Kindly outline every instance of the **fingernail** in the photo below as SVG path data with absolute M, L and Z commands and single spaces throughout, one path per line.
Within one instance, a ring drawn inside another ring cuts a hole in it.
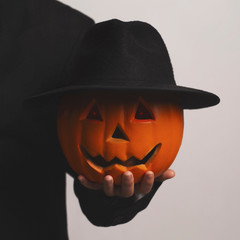
M 149 171 L 147 176 L 148 178 L 152 178 L 154 175 L 155 174 L 151 171 Z
M 130 180 L 133 176 L 132 173 L 130 171 L 126 171 L 125 174 L 125 176 L 129 178 Z
M 80 182 L 82 182 L 84 178 L 82 175 L 79 175 L 78 178 Z
M 109 175 L 106 175 L 105 178 L 106 181 L 111 181 L 112 179 L 113 178 Z

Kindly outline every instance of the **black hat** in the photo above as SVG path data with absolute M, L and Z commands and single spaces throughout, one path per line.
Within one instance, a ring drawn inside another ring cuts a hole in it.
M 144 22 L 137 21 L 125 22 L 115 19 L 93 25 L 86 33 L 81 42 L 76 45 L 66 71 L 67 73 L 64 85 L 55 89 L 32 96 L 29 100 L 38 100 L 55 96 L 60 96 L 78 91 L 87 90 L 132 90 L 150 91 L 159 95 L 167 93 L 177 97 L 182 107 L 186 109 L 194 109 L 212 106 L 218 104 L 220 100 L 215 94 L 197 89 L 189 88 L 176 85 L 174 78 L 173 70 L 167 49 L 160 35 L 155 28 Z

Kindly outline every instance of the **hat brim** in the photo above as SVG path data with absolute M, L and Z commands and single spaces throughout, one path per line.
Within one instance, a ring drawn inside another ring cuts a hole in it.
M 89 86 L 69 86 L 60 88 L 44 92 L 30 97 L 24 102 L 33 104 L 36 103 L 45 103 L 49 101 L 54 98 L 54 99 L 59 98 L 67 94 L 85 91 L 91 90 L 95 90 L 104 91 L 104 90 L 111 91 L 135 91 L 152 92 L 152 94 L 159 94 L 159 97 L 161 97 L 161 93 L 168 93 L 174 96 L 178 99 L 179 103 L 183 109 L 196 109 L 210 107 L 218 104 L 220 101 L 219 97 L 213 93 L 197 89 L 180 86 L 174 85 L 166 85 L 158 87 L 149 87 L 137 86 L 133 87 L 125 86 L 110 86 L 94 85 Z

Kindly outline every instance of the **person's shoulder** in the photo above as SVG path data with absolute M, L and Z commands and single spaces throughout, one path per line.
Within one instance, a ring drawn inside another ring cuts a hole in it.
M 59 22 L 67 22 L 72 25 L 73 24 L 90 25 L 94 24 L 94 20 L 88 16 L 81 12 L 65 4 L 55 0 L 36 0 L 32 1 L 32 0 L 28 2 L 31 4 L 32 11 L 33 13 L 37 11 L 40 19 L 44 21 L 44 18 L 46 21 L 46 19 Z

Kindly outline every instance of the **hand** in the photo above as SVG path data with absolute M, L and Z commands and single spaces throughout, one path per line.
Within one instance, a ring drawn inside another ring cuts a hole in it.
M 172 170 L 168 169 L 162 174 L 156 178 L 154 180 L 154 174 L 151 170 L 145 173 L 141 182 L 137 184 L 134 184 L 134 179 L 133 174 L 129 171 L 124 172 L 122 176 L 122 182 L 121 186 L 116 186 L 114 185 L 114 181 L 111 175 L 108 175 L 104 177 L 104 179 L 103 184 L 92 182 L 88 180 L 83 176 L 82 175 L 78 176 L 78 178 L 82 185 L 86 187 L 87 188 L 94 190 L 98 190 L 103 189 L 104 193 L 109 197 L 114 196 L 118 196 L 126 198 L 131 197 L 134 193 L 139 194 L 146 194 L 150 192 L 152 188 L 154 181 L 162 182 L 175 176 L 175 172 Z

